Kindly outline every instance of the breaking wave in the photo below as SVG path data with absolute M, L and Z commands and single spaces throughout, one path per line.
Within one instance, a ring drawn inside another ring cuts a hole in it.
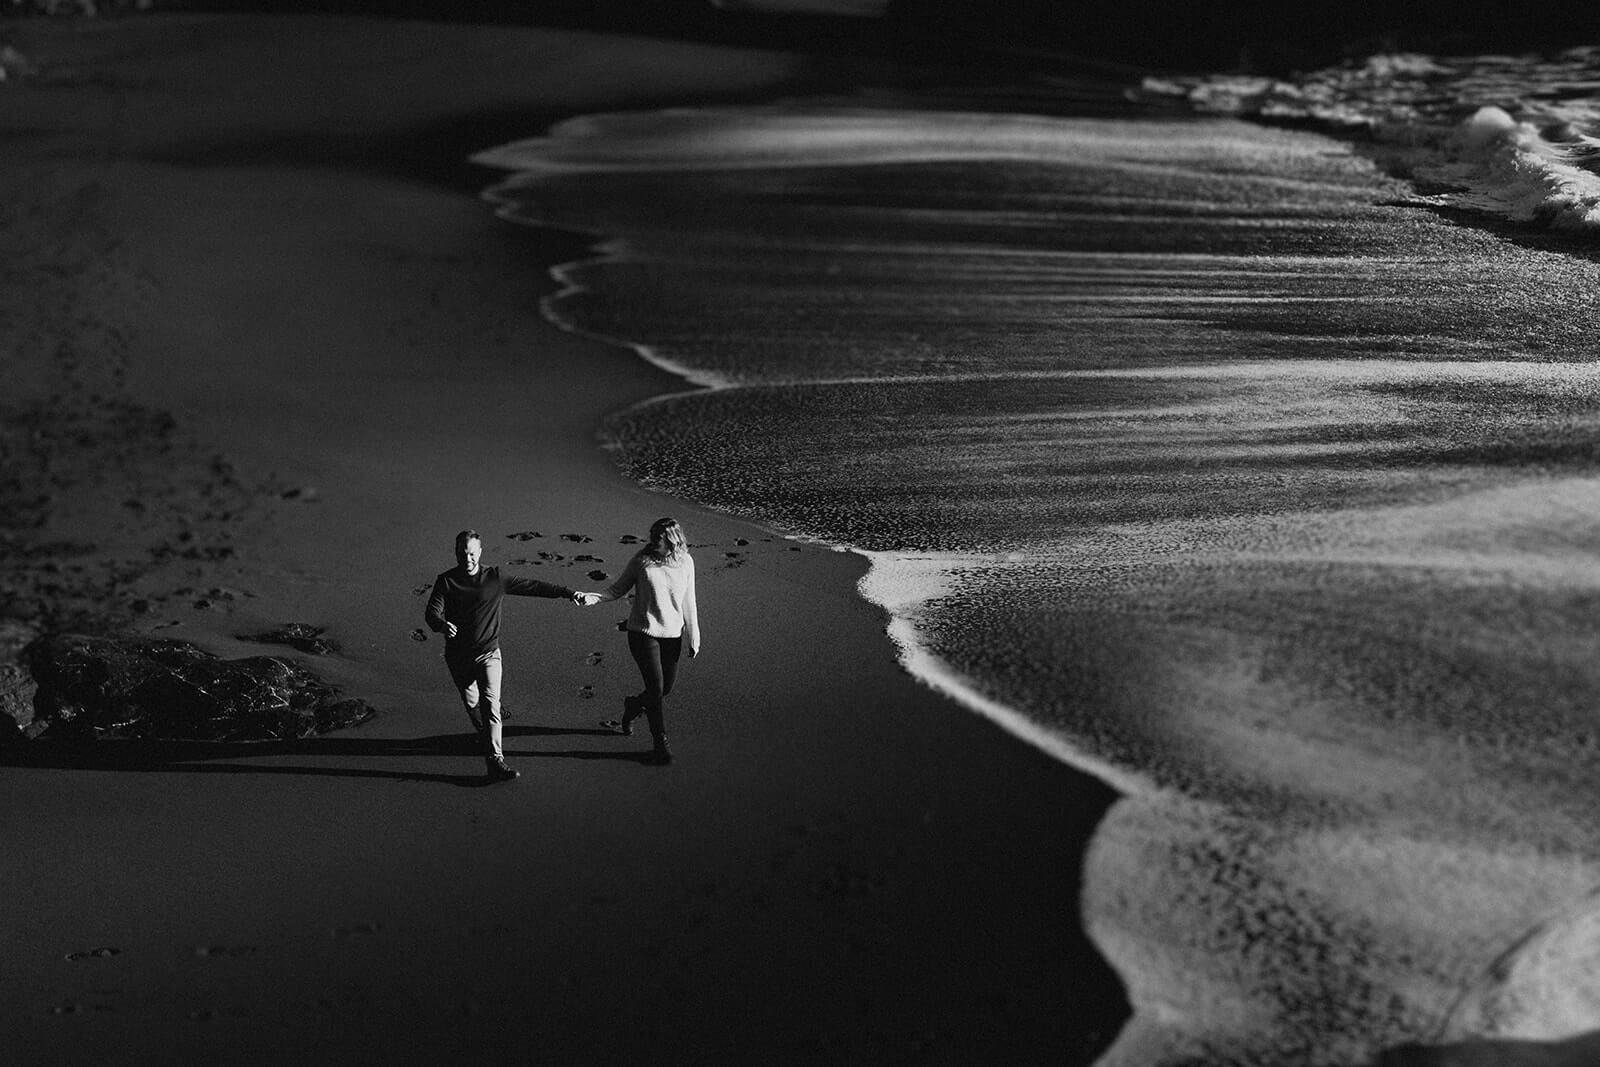
M 1552 57 L 1382 55 L 1289 80 L 1231 75 L 1145 78 L 1139 93 L 1146 98 L 1181 98 L 1200 113 L 1233 116 L 1264 122 L 1309 124 L 1362 137 L 1392 172 L 1413 182 L 1415 202 L 1587 234 L 1600 232 L 1600 46 L 1570 49 Z

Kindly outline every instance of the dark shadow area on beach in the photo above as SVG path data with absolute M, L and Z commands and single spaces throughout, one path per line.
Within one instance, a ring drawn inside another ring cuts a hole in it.
M 544 0 L 536 4 L 499 0 L 156 0 L 157 10 L 329 15 L 546 27 L 883 60 L 910 58 L 947 63 L 1045 67 L 1072 59 L 1198 69 L 1285 72 L 1379 50 L 1454 51 L 1515 50 L 1560 44 L 1597 27 L 1597 14 L 1552 0 L 1508 4 L 1502 0 L 1419 0 L 1406 6 L 1358 0 L 1322 5 L 1294 5 L 1265 0 L 1199 0 L 1178 6 L 1165 0 L 1095 0 L 1067 5 L 1046 0 L 884 0 L 874 15 L 872 4 L 770 3 L 746 9 L 698 0 Z
M 507 143 L 545 136 L 553 126 L 582 112 L 487 106 L 419 124 L 398 132 L 364 136 L 314 133 L 249 134 L 162 146 L 137 153 L 141 158 L 160 164 L 188 167 L 338 167 L 428 183 L 475 195 L 504 175 L 499 169 L 471 162 L 471 155 Z M 957 76 L 948 68 L 885 68 L 868 73 L 819 62 L 780 87 L 702 96 L 676 93 L 668 97 L 641 96 L 607 108 L 608 113 L 663 108 L 757 107 L 779 99 L 844 98 L 861 91 L 906 94 L 907 103 L 921 110 L 980 110 L 1006 113 L 1129 118 L 1169 118 L 1184 111 L 1177 103 L 1158 97 L 1133 99 L 1126 91 L 1139 83 L 1137 72 L 1118 71 L 1043 87 L 1012 72 Z M 876 96 L 864 103 L 884 106 Z
M 0 767 L 127 772 L 293 775 L 361 778 L 444 784 L 477 789 L 490 783 L 482 773 L 458 774 L 348 766 L 319 766 L 218 762 L 284 756 L 348 759 L 482 758 L 481 742 L 473 733 L 452 733 L 405 739 L 341 737 L 310 738 L 288 741 L 210 741 L 107 739 L 80 745 L 43 741 L 17 742 L 0 749 Z M 512 759 L 559 758 L 644 762 L 649 751 L 572 749 L 557 751 L 515 750 L 508 743 L 515 738 L 570 736 L 616 737 L 606 729 L 506 726 L 507 756 Z
M 512 107 L 476 110 L 425 123 L 393 134 L 356 136 L 303 133 L 271 135 L 241 135 L 232 140 L 217 139 L 167 146 L 140 153 L 142 159 L 160 164 L 200 169 L 240 167 L 342 168 L 448 188 L 474 196 L 502 176 L 502 171 L 471 162 L 469 156 L 505 143 L 543 136 L 556 123 L 575 116 L 572 111 L 536 111 Z M 766 91 L 744 95 L 670 98 L 671 107 L 756 105 L 770 101 L 774 93 Z M 614 110 L 646 109 L 669 106 L 669 100 L 645 97 Z M 796 84 L 793 92 L 822 91 L 820 85 Z

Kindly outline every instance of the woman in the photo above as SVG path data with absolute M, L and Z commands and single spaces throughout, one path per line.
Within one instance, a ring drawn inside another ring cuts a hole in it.
M 632 734 L 632 721 L 642 714 L 646 716 L 654 739 L 652 762 L 666 763 L 671 761 L 664 724 L 664 699 L 671 691 L 685 642 L 690 659 L 698 656 L 700 637 L 696 605 L 694 562 L 689 552 L 683 528 L 674 518 L 661 518 L 651 526 L 649 543 L 632 557 L 618 580 L 602 596 L 613 601 L 634 590 L 633 606 L 625 626 L 629 648 L 640 670 L 645 690 L 624 700 L 624 717 L 620 720 L 605 720 L 602 725 L 622 734 Z

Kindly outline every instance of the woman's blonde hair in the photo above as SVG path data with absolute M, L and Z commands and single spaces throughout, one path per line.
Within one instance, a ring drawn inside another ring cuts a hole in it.
M 688 557 L 688 546 L 684 530 L 675 518 L 665 517 L 654 522 L 650 529 L 649 542 L 642 553 L 650 560 L 660 564 L 673 565 Z

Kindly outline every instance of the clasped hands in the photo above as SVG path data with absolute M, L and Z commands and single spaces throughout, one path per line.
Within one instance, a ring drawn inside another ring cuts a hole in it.
M 599 604 L 605 599 L 601 594 L 593 592 L 575 591 L 572 596 L 573 602 L 580 607 L 590 607 Z

